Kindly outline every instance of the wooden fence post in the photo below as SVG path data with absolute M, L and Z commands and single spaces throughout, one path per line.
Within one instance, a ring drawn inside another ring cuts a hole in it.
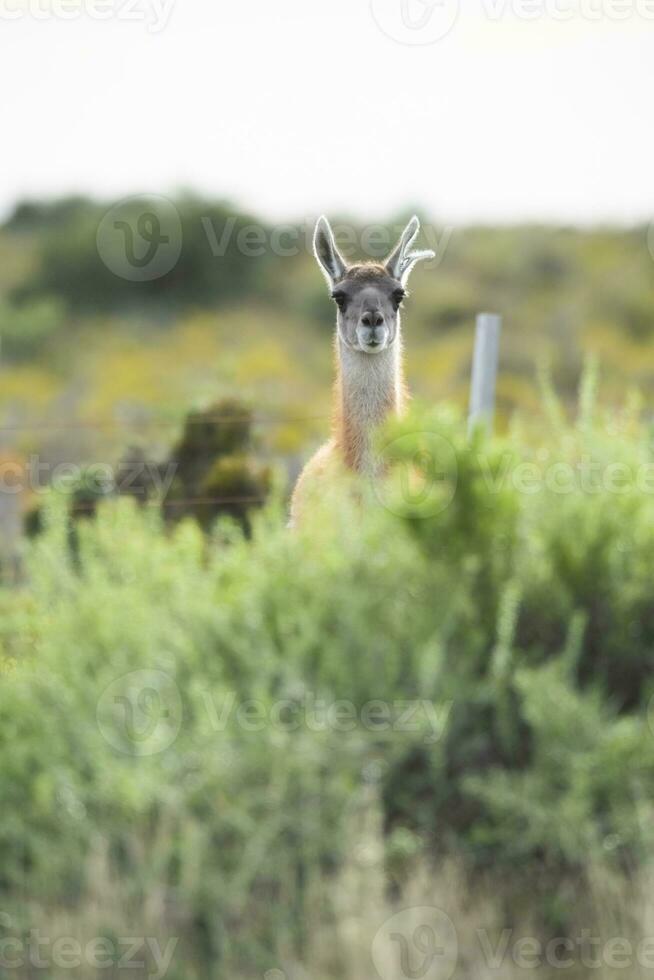
M 498 314 L 482 313 L 477 318 L 471 382 L 469 420 L 469 434 L 480 424 L 483 424 L 489 433 L 492 432 L 495 403 L 496 380 L 498 367 L 499 349 L 502 319 Z

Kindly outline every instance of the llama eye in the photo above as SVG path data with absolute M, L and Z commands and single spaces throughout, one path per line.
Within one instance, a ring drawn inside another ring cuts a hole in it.
M 341 311 L 345 309 L 347 299 L 345 293 L 333 293 L 332 297 Z
M 406 296 L 406 292 L 402 290 L 398 290 L 393 293 L 393 302 L 397 310 L 401 305 Z

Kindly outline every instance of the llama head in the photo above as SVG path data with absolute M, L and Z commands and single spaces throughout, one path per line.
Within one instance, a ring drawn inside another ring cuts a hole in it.
M 314 239 L 314 252 L 337 306 L 337 328 L 339 337 L 347 348 L 367 354 L 377 354 L 391 347 L 399 334 L 400 312 L 410 274 L 417 262 L 436 257 L 432 250 L 413 251 L 411 247 L 419 232 L 420 224 L 417 217 L 412 218 L 385 263 L 363 263 L 348 265 L 338 249 L 329 222 L 322 216 L 317 223 Z

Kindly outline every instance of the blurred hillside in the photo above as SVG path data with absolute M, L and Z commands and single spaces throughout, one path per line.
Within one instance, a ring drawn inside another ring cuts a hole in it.
M 149 281 L 133 282 L 110 270 L 99 251 L 97 239 L 109 206 L 82 198 L 19 204 L 0 231 L 0 453 L 38 453 L 50 460 L 114 459 L 134 441 L 161 455 L 176 441 L 185 413 L 214 399 L 237 396 L 254 409 L 260 452 L 295 465 L 328 428 L 333 310 L 309 249 L 311 226 L 274 228 L 223 203 L 187 196 L 175 200 L 181 230 L 182 252 L 171 270 Z M 629 230 L 528 227 L 443 229 L 423 217 L 423 237 L 439 250 L 439 259 L 415 274 L 405 320 L 409 381 L 414 394 L 428 402 L 466 403 L 474 314 L 488 308 L 505 315 L 499 399 L 500 426 L 517 410 L 527 416 L 538 412 L 535 372 L 538 361 L 549 361 L 555 385 L 564 400 L 573 398 L 585 353 L 596 353 L 602 362 L 605 399 L 619 402 L 631 384 L 648 393 L 654 386 L 651 333 L 654 328 L 654 266 L 644 227 Z M 341 220 L 343 252 L 351 256 L 381 257 L 388 250 L 378 227 L 365 229 Z M 386 223 L 388 241 L 395 237 L 406 215 L 397 215 Z

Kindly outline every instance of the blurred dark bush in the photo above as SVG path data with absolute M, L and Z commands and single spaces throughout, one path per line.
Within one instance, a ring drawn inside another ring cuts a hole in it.
M 161 507 L 165 517 L 171 524 L 187 517 L 194 517 L 207 532 L 220 515 L 231 516 L 246 532 L 250 527 L 250 513 L 264 505 L 272 487 L 272 469 L 257 459 L 252 433 L 253 417 L 248 406 L 236 399 L 224 399 L 203 410 L 190 413 L 186 419 L 183 433 L 168 459 L 162 463 L 153 460 L 142 446 L 130 446 L 119 462 L 109 487 L 105 474 L 92 465 L 83 468 L 80 477 L 66 491 L 72 523 L 94 517 L 98 503 L 112 496 L 132 497 L 139 505 L 155 504 Z M 43 531 L 43 502 L 38 502 L 26 512 L 23 528 L 30 538 Z
M 167 465 L 169 472 L 176 474 L 163 503 L 164 513 L 169 520 L 177 521 L 186 516 L 194 516 L 203 528 L 208 529 L 219 515 L 228 515 L 238 521 L 245 530 L 249 528 L 249 513 L 264 504 L 271 487 L 271 473 L 269 468 L 254 460 L 252 434 L 253 417 L 251 410 L 237 399 L 225 399 L 214 404 L 205 410 L 192 413 L 187 417 L 182 437 L 173 450 Z

